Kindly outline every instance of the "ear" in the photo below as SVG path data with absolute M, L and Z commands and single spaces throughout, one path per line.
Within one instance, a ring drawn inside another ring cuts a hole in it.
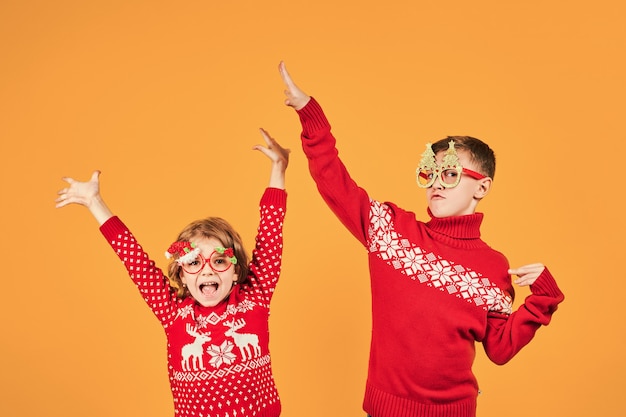
M 478 181 L 478 185 L 476 190 L 474 196 L 475 199 L 480 200 L 486 196 L 489 192 L 492 186 L 493 180 L 489 176 Z
M 234 274 L 233 275 L 233 282 L 235 285 L 238 281 L 238 274 L 236 273 Z

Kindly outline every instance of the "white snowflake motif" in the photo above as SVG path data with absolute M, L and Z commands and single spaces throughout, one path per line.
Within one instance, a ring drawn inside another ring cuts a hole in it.
M 237 311 L 246 313 L 245 312 L 253 310 L 256 304 L 255 302 L 248 300 L 243 300 L 237 307 Z
M 227 340 L 225 340 L 220 346 L 212 345 L 207 348 L 207 352 L 211 357 L 209 363 L 216 368 L 218 368 L 223 364 L 229 364 L 233 363 L 236 358 L 235 354 L 231 353 L 234 347 L 234 344 Z
M 376 252 L 378 248 L 378 246 L 376 240 L 376 234 L 372 227 L 368 227 L 368 234 L 367 241 L 369 242 L 368 247 L 370 252 Z
M 504 314 L 511 314 L 512 310 L 512 299 L 508 294 L 503 293 L 499 288 L 495 287 L 493 288 L 487 289 L 487 293 L 484 297 L 487 302 L 489 307 L 489 311 L 496 312 Z
M 398 258 L 398 251 L 402 249 L 399 240 L 395 238 L 395 236 L 390 233 L 385 233 L 381 235 L 378 241 L 379 247 L 379 251 L 384 255 L 386 252 L 386 256 L 384 259 Z
M 480 286 L 479 278 L 473 276 L 469 273 L 458 274 L 461 280 L 458 284 L 461 292 L 467 293 L 468 298 L 469 297 L 480 294 L 478 290 Z
M 494 305 L 495 307 L 498 303 L 498 295 L 497 291 L 493 288 L 486 288 L 486 293 L 483 297 L 487 305 L 489 310 L 494 310 Z
M 237 306 L 236 306 L 232 304 L 228 304 L 226 308 L 226 312 L 223 315 L 223 317 L 225 317 L 229 315 L 233 315 L 236 314 L 237 310 Z
M 385 206 L 377 202 L 372 202 L 370 213 L 370 221 L 371 227 L 375 230 L 386 230 L 389 223 L 390 216 Z
M 374 200 L 370 200 L 370 208 L 367 246 L 369 252 L 396 270 L 398 274 L 404 275 L 416 282 L 442 291 L 447 290 L 448 294 L 474 304 L 484 310 L 506 314 L 511 314 L 513 301 L 512 297 L 502 290 L 487 277 L 462 265 L 447 261 L 433 252 L 429 252 L 414 244 L 395 230 L 391 209 L 386 205 Z
M 184 319 L 185 318 L 189 315 L 194 316 L 193 307 L 190 305 L 188 305 L 178 310 L 176 319 L 177 318 L 179 317 Z
M 512 298 L 508 295 L 502 292 L 501 292 L 499 300 L 499 304 L 501 308 L 501 312 L 505 314 L 511 314 L 512 312 Z
M 200 328 L 206 328 L 210 322 L 210 318 L 205 316 L 199 315 L 197 319 L 196 318 L 197 327 Z
M 423 257 L 422 252 L 420 248 L 416 247 L 405 251 L 405 255 L 402 259 L 405 270 L 409 275 L 414 275 L 418 273 L 424 271 L 422 264 L 426 262 Z
M 431 280 L 436 287 L 438 287 L 446 283 L 453 283 L 451 276 L 453 274 L 451 266 L 442 262 L 436 262 L 432 264 L 433 269 L 427 273 L 431 276 Z

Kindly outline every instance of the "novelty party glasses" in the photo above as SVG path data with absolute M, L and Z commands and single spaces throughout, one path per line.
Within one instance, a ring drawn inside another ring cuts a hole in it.
M 200 249 L 195 243 L 187 241 L 178 241 L 173 243 L 165 253 L 166 258 L 170 259 L 176 257 L 176 261 L 186 273 L 197 274 L 208 264 L 213 271 L 218 272 L 223 272 L 229 269 L 232 265 L 238 263 L 233 248 L 215 247 L 209 258 L 205 258 L 201 253 Z
M 195 259 L 180 262 L 179 264 L 184 271 L 190 274 L 196 274 L 203 270 L 206 264 L 215 272 L 223 272 L 229 269 L 237 260 L 232 255 L 232 249 L 230 249 L 231 253 L 230 258 L 228 255 L 227 250 L 220 254 L 217 250 L 213 251 L 208 259 L 204 257 L 201 253 L 198 253 Z M 235 262 L 232 262 L 234 258 Z
M 485 176 L 475 171 L 460 167 L 460 169 L 454 168 L 444 169 L 438 168 L 434 170 L 423 169 L 421 170 L 418 169 L 417 176 L 417 185 L 423 188 L 428 188 L 432 186 L 438 176 L 441 184 L 444 188 L 453 188 L 460 182 L 461 174 L 465 174 L 477 180 L 485 178 Z
M 462 167 L 458 158 L 454 145 L 454 141 L 449 141 L 449 147 L 445 154 L 441 165 L 437 164 L 434 153 L 430 143 L 426 145 L 426 149 L 422 155 L 420 166 L 416 169 L 417 183 L 420 188 L 428 188 L 432 186 L 437 178 L 439 178 L 441 186 L 445 188 L 452 188 L 458 185 L 461 179 L 461 175 L 465 174 L 475 179 L 482 179 L 487 177 L 479 173 Z

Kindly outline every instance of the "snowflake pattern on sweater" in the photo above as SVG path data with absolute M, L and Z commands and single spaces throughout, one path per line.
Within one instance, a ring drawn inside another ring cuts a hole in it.
M 396 232 L 393 226 L 392 216 L 387 206 L 375 200 L 371 200 L 369 236 L 369 251 L 414 281 L 439 289 L 444 290 L 449 294 L 473 303 L 486 311 L 511 314 L 513 300 L 511 296 L 505 293 L 495 284 L 478 272 L 474 271 L 459 264 L 455 264 L 431 252 L 424 251 L 421 247 L 413 244 Z
M 367 249 L 371 290 L 372 326 L 368 372 L 363 408 L 370 415 L 389 417 L 471 417 L 476 415 L 477 381 L 472 371 L 477 342 L 481 342 L 489 359 L 503 365 L 531 340 L 539 327 L 548 324 L 563 296 L 547 267 L 531 287 L 531 294 L 516 311 L 510 312 L 514 291 L 508 271 L 508 261 L 503 254 L 493 249 L 480 239 L 481 213 L 419 221 L 414 213 L 404 210 L 391 202 L 379 202 L 371 198 L 366 190 L 356 183 L 341 160 L 330 125 L 319 103 L 312 98 L 298 113 L 302 126 L 302 146 L 307 158 L 311 174 L 323 199 L 350 232 Z
M 176 417 L 238 417 L 243 416 L 276 417 L 280 414 L 281 406 L 272 373 L 269 349 L 269 305 L 280 274 L 282 251 L 282 227 L 286 209 L 286 194 L 283 190 L 268 188 L 261 199 L 261 218 L 250 265 L 251 285 L 236 285 L 227 300 L 214 307 L 202 307 L 191 296 L 179 299 L 163 273 L 142 249 L 126 226 L 116 216 L 101 226 L 101 231 L 126 267 L 129 274 L 146 302 L 163 326 L 167 337 L 168 370 Z

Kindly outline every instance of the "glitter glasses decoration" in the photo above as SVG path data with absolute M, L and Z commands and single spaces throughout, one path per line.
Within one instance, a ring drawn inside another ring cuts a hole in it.
M 454 146 L 454 141 L 451 140 L 448 144 L 449 146 L 443 158 L 441 166 L 437 164 L 434 152 L 430 143 L 426 144 L 426 149 L 423 154 L 419 166 L 416 171 L 416 177 L 418 186 L 422 188 L 428 188 L 432 186 L 437 178 L 439 178 L 441 186 L 445 188 L 452 188 L 458 185 L 461 178 L 461 174 L 465 174 L 477 180 L 487 177 L 474 171 L 462 167 Z

